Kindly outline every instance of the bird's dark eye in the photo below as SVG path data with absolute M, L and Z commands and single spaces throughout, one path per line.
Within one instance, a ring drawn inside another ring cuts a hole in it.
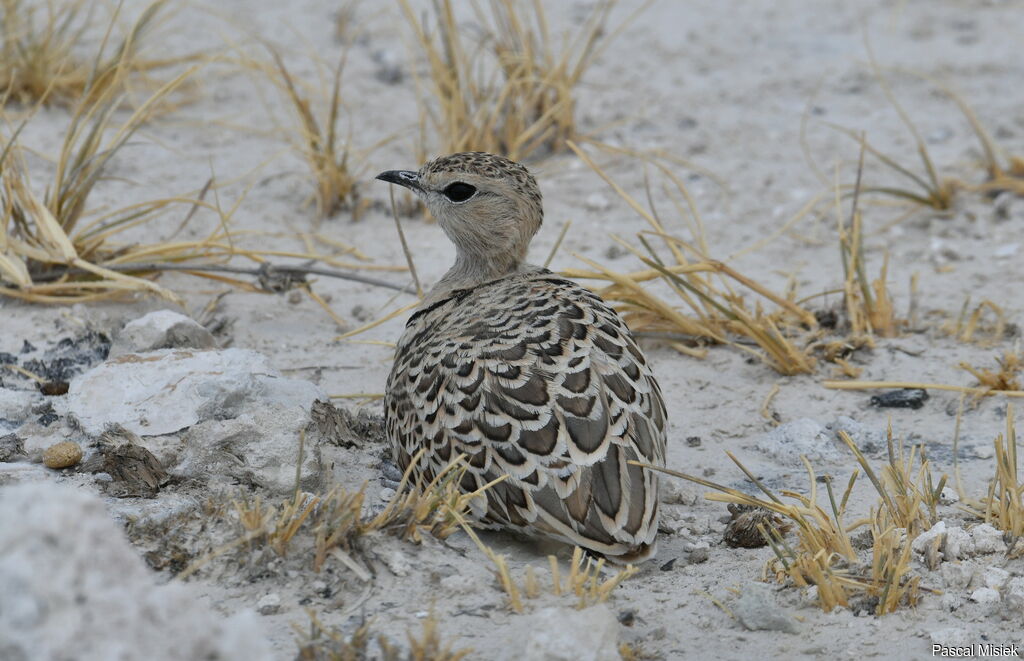
M 446 187 L 442 193 L 450 200 L 454 202 L 459 202 L 466 201 L 476 193 L 477 189 L 472 185 L 461 182 L 454 182 Z

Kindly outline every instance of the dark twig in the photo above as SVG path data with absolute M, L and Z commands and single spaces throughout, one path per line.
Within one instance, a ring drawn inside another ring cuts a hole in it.
M 126 264 L 104 265 L 105 269 L 122 273 L 138 273 L 168 271 L 197 272 L 218 272 L 248 275 L 260 278 L 262 282 L 270 276 L 291 278 L 296 286 L 300 284 L 306 275 L 316 275 L 347 280 L 390 289 L 414 295 L 416 291 L 412 287 L 399 285 L 383 280 L 358 274 L 317 267 L 299 266 L 282 266 L 265 263 L 261 267 L 252 268 L 212 264 L 124 263 Z M 42 273 L 34 273 L 30 276 L 34 282 L 52 282 L 66 276 L 85 275 L 94 275 L 82 269 L 74 268 L 58 268 Z

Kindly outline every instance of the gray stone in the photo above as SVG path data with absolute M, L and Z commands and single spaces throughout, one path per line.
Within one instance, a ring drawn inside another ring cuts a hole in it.
M 25 448 L 22 440 L 15 434 L 0 435 L 0 463 L 17 460 L 25 455 Z
M 947 528 L 945 541 L 943 549 L 944 558 L 946 561 L 968 557 L 973 554 L 974 550 L 973 542 L 968 533 L 958 526 Z
M 606 604 L 598 604 L 582 610 L 564 607 L 550 607 L 539 610 L 523 620 L 522 628 L 517 629 L 513 650 L 519 648 L 523 652 L 516 656 L 525 661 L 618 661 L 620 657 L 618 650 L 618 621 Z M 520 645 L 525 638 L 525 647 Z
M 968 561 L 943 562 L 939 569 L 944 584 L 947 588 L 960 589 L 968 588 L 975 573 L 976 567 L 973 562 Z
M 1008 548 L 1003 538 L 1003 533 L 987 523 L 982 523 L 970 529 L 969 533 L 974 547 L 974 552 L 978 554 L 999 553 L 1005 553 Z
M 295 489 L 296 467 L 299 457 L 300 443 L 309 420 L 307 411 L 299 406 L 267 405 L 229 420 L 210 420 L 194 425 L 182 437 L 183 446 L 177 464 L 170 469 L 171 473 L 185 477 L 203 480 L 227 477 L 248 484 L 254 484 L 281 494 L 291 493 Z M 303 447 L 302 468 L 299 475 L 300 487 L 307 491 L 318 491 L 324 478 L 320 452 L 314 439 L 307 437 Z
M 843 449 L 830 431 L 814 419 L 801 418 L 780 425 L 763 435 L 756 443 L 757 449 L 765 453 L 783 465 L 792 466 L 801 466 L 800 456 L 805 455 L 812 462 L 823 462 L 837 461 L 843 457 Z
M 0 598 L 0 658 L 50 660 L 73 658 L 88 659 L 153 659 L 159 661 L 202 659 L 272 659 L 273 652 L 252 611 L 225 619 L 203 603 L 194 587 L 176 582 L 160 585 L 124 536 L 123 529 L 108 516 L 100 499 L 62 484 L 38 483 L 0 488 Z
M 147 352 L 160 349 L 177 348 L 211 349 L 217 346 L 211 332 L 187 316 L 168 310 L 157 310 L 127 323 L 114 340 L 108 358 L 114 358 L 127 354 Z
M 33 406 L 42 399 L 42 395 L 36 391 L 17 390 L 6 388 L 0 388 L 0 434 L 15 430 L 32 415 Z
M 886 435 L 882 430 L 870 428 L 847 416 L 838 416 L 836 420 L 826 425 L 827 429 L 841 442 L 838 436 L 840 431 L 846 432 L 861 451 L 867 453 L 873 453 L 885 447 Z
M 1020 577 L 1010 578 L 1003 588 L 1003 601 L 1006 607 L 1004 616 L 1021 618 L 1024 617 L 1024 578 Z
M 251 409 L 263 409 L 272 404 L 286 407 L 299 406 L 308 411 L 316 399 L 326 399 L 326 393 L 310 382 L 285 378 L 268 364 L 264 356 L 251 350 L 233 349 L 207 351 L 163 349 L 143 354 L 128 354 L 105 362 L 73 380 L 69 392 L 69 413 L 86 433 L 97 436 L 112 424 L 118 424 L 141 436 L 170 434 L 208 420 L 222 420 L 234 418 Z
M 281 608 L 281 597 L 276 593 L 270 593 L 258 600 L 256 607 L 258 612 L 262 615 L 270 615 L 277 614 Z
M 1003 569 L 996 567 L 987 567 L 982 574 L 982 578 L 985 586 L 994 590 L 1001 590 L 1010 578 L 1009 572 Z
M 987 587 L 982 587 L 973 591 L 970 596 L 970 600 L 982 604 L 989 604 L 996 603 L 1000 600 L 1000 596 L 997 590 Z
M 918 553 L 925 553 L 932 545 L 936 543 L 935 540 L 940 538 L 946 534 L 947 528 L 946 523 L 940 520 L 936 523 L 928 530 L 918 535 L 912 542 L 912 550 Z M 942 542 L 939 542 L 941 548 Z
M 976 641 L 976 636 L 965 628 L 955 627 L 950 627 L 929 632 L 929 636 L 931 643 L 941 645 L 947 647 L 964 647 Z
M 788 613 L 778 605 L 773 589 L 768 585 L 761 583 L 748 583 L 743 589 L 742 594 L 733 602 L 732 609 L 742 625 L 749 630 L 761 630 L 780 631 L 790 633 L 797 633 L 796 623 Z

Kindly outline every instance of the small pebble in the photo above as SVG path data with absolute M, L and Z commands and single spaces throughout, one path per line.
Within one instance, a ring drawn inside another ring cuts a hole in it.
M 280 596 L 276 593 L 269 593 L 260 599 L 257 603 L 257 611 L 262 615 L 272 615 L 280 612 L 281 602 Z
M 75 465 L 80 462 L 83 456 L 82 450 L 78 444 L 68 441 L 57 443 L 48 447 L 43 453 L 43 462 L 46 467 L 56 469 L 67 468 Z
M 698 547 L 691 551 L 688 557 L 689 564 L 700 564 L 706 562 L 709 558 L 709 549 L 705 547 Z
M 595 192 L 587 196 L 583 202 L 588 211 L 605 211 L 611 207 L 611 203 L 606 196 L 602 195 L 601 193 Z
M 984 587 L 976 589 L 970 596 L 970 600 L 982 604 L 997 603 L 1000 599 L 999 592 L 989 587 Z

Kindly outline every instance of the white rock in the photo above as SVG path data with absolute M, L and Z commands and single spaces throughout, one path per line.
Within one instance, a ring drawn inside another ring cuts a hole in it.
M 550 607 L 539 610 L 526 618 L 517 630 L 512 649 L 521 649 L 523 653 L 509 655 L 527 661 L 618 661 L 620 657 L 617 646 L 618 622 L 606 604 L 599 604 L 583 610 L 564 607 Z
M 611 203 L 606 196 L 598 192 L 595 192 L 590 194 L 585 198 L 584 203 L 585 208 L 590 211 L 606 211 L 611 207 Z
M 123 529 L 107 516 L 101 499 L 69 487 L 50 483 L 21 484 L 0 489 L 0 635 L 4 658 L 52 661 L 64 659 L 149 659 L 160 661 L 202 659 L 273 659 L 272 650 L 252 611 L 226 619 L 204 604 L 194 587 L 176 582 L 160 585 L 124 536 Z
M 947 611 L 954 611 L 958 609 L 962 606 L 963 598 L 960 592 L 945 591 L 941 596 L 940 603 L 943 609 Z
M 140 353 L 161 349 L 187 348 L 200 349 L 210 349 L 215 347 L 216 343 L 211 333 L 205 328 L 187 316 L 168 310 L 157 310 L 127 323 L 112 343 L 109 355 L 111 359 L 127 354 Z
M 300 406 L 308 411 L 313 401 L 327 398 L 322 390 L 310 382 L 287 379 L 268 365 L 266 357 L 253 351 L 238 349 L 206 351 L 161 349 L 143 355 L 129 354 L 105 362 L 73 380 L 69 392 L 69 412 L 88 435 L 99 435 L 109 424 L 116 423 L 142 436 L 170 434 L 192 426 L 204 420 L 233 419 L 249 408 L 261 409 L 270 404 Z
M 380 558 L 383 562 L 394 575 L 399 577 L 403 577 L 408 575 L 412 569 L 409 559 L 407 555 L 396 549 L 380 554 Z
M 1020 617 L 1024 617 L 1024 578 L 1018 577 L 1009 580 L 1003 588 L 1003 600 L 1006 606 L 1006 615 Z
M 939 570 L 943 580 L 944 584 L 947 588 L 960 589 L 967 588 L 970 584 L 976 569 L 974 563 L 967 561 L 943 562 Z
M 8 431 L 12 431 L 17 428 L 32 415 L 32 408 L 35 403 L 42 399 L 42 395 L 36 391 L 17 390 L 6 388 L 0 388 L 0 435 Z
M 440 579 L 440 585 L 443 591 L 454 594 L 471 594 L 479 591 L 479 586 L 476 578 L 470 575 L 461 573 L 457 573 Z
M 744 586 L 740 595 L 732 605 L 732 609 L 742 625 L 749 630 L 760 630 L 783 631 L 789 633 L 797 633 L 796 623 L 790 615 L 778 605 L 773 588 L 763 583 L 751 582 Z
M 974 547 L 974 552 L 979 554 L 994 553 L 1003 553 L 1008 549 L 1003 539 L 1003 533 L 987 523 L 983 523 L 974 527 L 969 531 Z
M 913 550 L 918 553 L 925 553 L 934 544 L 934 540 L 939 537 L 946 534 L 947 527 L 944 521 L 940 520 L 928 530 L 918 535 L 913 541 L 911 546 Z
M 994 590 L 998 590 L 1002 589 L 1009 579 L 1010 575 L 1008 571 L 997 567 L 988 567 L 983 571 L 982 578 L 985 586 Z
M 838 443 L 842 443 L 838 435 L 840 431 L 846 432 L 858 448 L 865 452 L 872 452 L 884 446 L 886 435 L 881 429 L 873 429 L 847 416 L 838 416 L 835 421 L 824 425 L 831 432 Z
M 203 480 L 227 477 L 246 483 L 252 483 L 281 494 L 289 493 L 295 488 L 296 466 L 299 458 L 301 437 L 309 421 L 308 411 L 300 406 L 265 405 L 232 419 L 224 420 L 210 420 L 196 424 L 182 435 L 182 447 L 178 463 L 169 469 L 175 475 Z M 324 476 L 321 455 L 313 438 L 307 437 L 302 453 L 303 460 L 300 475 L 300 487 L 307 491 L 317 491 Z
M 806 455 L 810 461 L 834 461 L 843 457 L 843 452 L 833 434 L 817 421 L 809 418 L 802 418 L 780 425 L 760 437 L 756 444 L 757 449 L 765 453 L 784 465 L 801 466 L 800 455 Z
M 276 614 L 280 611 L 281 605 L 281 597 L 276 593 L 269 593 L 258 600 L 256 607 L 258 612 L 262 615 L 271 615 Z
M 970 556 L 974 550 L 974 546 L 969 534 L 960 527 L 947 527 L 946 539 L 943 551 L 944 559 L 948 561 L 951 560 L 964 558 Z
M 667 504 L 677 504 L 689 506 L 695 505 L 700 498 L 697 490 L 690 487 L 688 485 L 682 484 L 677 480 L 668 479 L 659 481 L 659 493 L 661 502 Z
M 983 443 L 972 446 L 972 450 L 975 457 L 982 459 L 988 459 L 994 457 L 994 449 L 992 443 Z
M 993 252 L 994 256 L 999 259 L 1004 259 L 1015 256 L 1019 249 L 1019 243 L 1009 243 L 998 246 Z
M 929 632 L 931 643 L 941 645 L 947 647 L 964 647 L 975 641 L 975 636 L 965 628 L 953 627 Z
M 1000 600 L 1000 596 L 997 590 L 987 587 L 982 587 L 973 591 L 970 596 L 970 600 L 982 604 L 996 603 Z

